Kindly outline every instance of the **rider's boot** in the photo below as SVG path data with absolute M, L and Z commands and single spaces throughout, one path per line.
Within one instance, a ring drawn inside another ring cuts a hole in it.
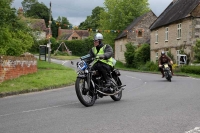
M 111 92 L 110 88 L 111 84 L 111 81 L 108 79 L 107 79 L 105 84 L 105 88 L 102 90 L 105 92 Z
M 162 76 L 162 78 L 164 78 L 164 74 L 163 70 L 161 70 Z

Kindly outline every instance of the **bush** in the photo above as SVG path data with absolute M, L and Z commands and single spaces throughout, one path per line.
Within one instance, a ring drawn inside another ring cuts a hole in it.
M 136 67 L 138 67 L 145 64 L 146 62 L 150 61 L 150 45 L 148 44 L 142 44 L 137 50 L 136 48 L 134 59 L 136 63 L 136 65 L 135 63 Z
M 140 65 L 142 66 L 138 67 L 139 70 L 146 71 L 158 71 L 158 64 L 153 62 L 154 61 L 149 61 L 144 65 Z
M 128 43 L 125 45 L 127 50 L 126 51 L 124 54 L 126 62 L 126 66 L 129 67 L 135 67 L 134 63 L 135 63 L 134 59 L 134 55 L 136 47 L 131 44 L 132 43 Z
M 186 66 L 181 67 L 181 72 L 189 73 L 196 74 L 200 75 L 200 67 L 198 66 L 190 66 L 184 65 Z
M 93 47 L 93 39 L 89 37 L 90 38 L 88 38 L 81 40 L 75 40 L 65 41 L 65 43 L 69 50 L 73 52 L 71 53 L 76 56 L 82 56 L 88 54 L 89 50 Z

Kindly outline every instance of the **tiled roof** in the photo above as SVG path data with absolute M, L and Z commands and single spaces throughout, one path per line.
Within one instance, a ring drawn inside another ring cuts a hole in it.
M 133 20 L 131 24 L 125 29 L 125 31 L 129 31 L 132 30 L 132 29 L 137 23 L 138 25 L 138 21 L 139 23 L 147 13 L 146 13 L 141 16 Z M 114 39 L 117 40 L 119 39 L 127 36 L 127 33 L 123 31 L 121 31 L 123 32 L 119 34 L 117 38 Z
M 157 19 L 150 27 L 151 30 L 158 28 L 162 26 L 167 25 L 178 20 L 180 20 L 187 17 L 194 9 L 195 8 L 199 5 L 200 0 L 174 0 L 175 2 L 172 1 L 168 6 L 161 14 Z
M 87 37 L 89 36 L 89 34 L 88 30 L 75 30 L 63 29 L 59 29 L 60 35 L 62 38 L 68 39 L 73 33 L 74 32 L 76 32 L 80 37 L 84 37 L 82 36 Z
M 31 28 L 36 30 L 45 31 L 47 30 L 46 25 L 44 19 L 31 19 Z

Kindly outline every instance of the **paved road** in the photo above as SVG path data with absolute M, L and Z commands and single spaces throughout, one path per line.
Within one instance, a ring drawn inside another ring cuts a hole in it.
M 161 75 L 155 74 L 150 74 L 134 72 L 122 71 L 121 81 L 128 86 L 126 88 L 123 92 L 123 96 L 121 101 L 115 102 L 110 97 L 106 97 L 97 100 L 94 106 L 86 108 L 78 101 L 75 93 L 74 86 L 71 86 L 58 89 L 32 93 L 0 98 L 0 133 L 79 133 L 77 132 L 84 133 L 191 133 L 200 132 L 200 79 L 196 79 L 188 77 L 182 77 L 174 76 L 171 83 L 161 78 Z M 70 62 L 62 62 L 65 64 Z

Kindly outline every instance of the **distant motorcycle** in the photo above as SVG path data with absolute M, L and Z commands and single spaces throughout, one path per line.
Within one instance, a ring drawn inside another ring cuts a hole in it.
M 162 66 L 164 73 L 164 75 L 167 80 L 171 82 L 172 74 L 172 73 L 168 64 L 169 63 L 167 63 L 163 64 L 163 68 Z
M 105 85 L 105 81 L 103 79 L 102 74 L 97 71 L 93 71 L 91 70 L 91 66 L 89 62 L 91 62 L 91 60 L 89 60 L 88 61 L 87 56 L 83 59 L 80 60 L 82 61 L 77 62 L 77 67 L 78 69 L 77 74 L 78 74 L 75 85 L 76 94 L 80 102 L 86 107 L 93 106 L 96 100 L 105 96 L 110 96 L 114 101 L 118 101 L 121 100 L 122 96 L 122 90 L 124 90 L 124 88 L 122 88 L 126 85 L 122 85 L 120 78 L 119 79 L 120 74 L 119 70 L 113 68 L 113 69 L 110 73 L 106 73 L 109 75 L 111 81 L 111 85 L 108 90 Z M 92 60 L 100 60 L 96 58 Z

